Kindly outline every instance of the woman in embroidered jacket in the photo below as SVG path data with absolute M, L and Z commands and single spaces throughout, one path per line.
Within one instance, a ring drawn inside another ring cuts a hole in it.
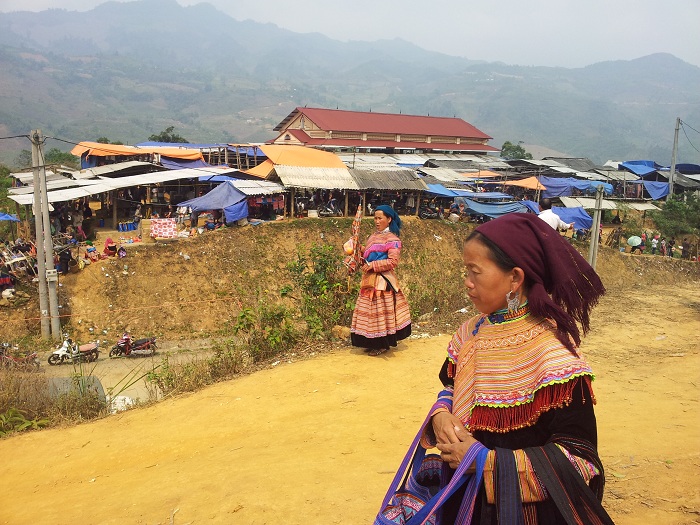
M 401 220 L 397 213 L 388 205 L 379 205 L 374 212 L 375 232 L 368 238 L 363 251 L 362 279 L 360 291 L 353 314 L 351 329 L 351 341 L 354 346 L 365 348 L 370 355 L 378 355 L 387 351 L 390 347 L 411 334 L 411 322 L 408 304 L 399 286 L 395 271 L 401 251 L 401 241 L 399 237 L 401 226 Z
M 471 445 L 477 441 L 488 449 L 483 481 L 475 500 L 464 502 L 464 489 L 454 495 L 442 509 L 442 523 L 463 523 L 471 505 L 473 514 L 471 523 L 488 524 L 613 523 L 600 504 L 604 481 L 603 467 L 597 454 L 597 431 L 593 406 L 595 400 L 591 386 L 593 372 L 578 350 L 581 338 L 577 321 L 585 334 L 589 327 L 589 313 L 605 290 L 596 272 L 568 242 L 535 215 L 512 213 L 483 224 L 469 236 L 464 246 L 467 294 L 481 314 L 462 324 L 450 343 L 440 377 L 445 387 L 431 412 L 432 420 L 423 436 L 424 446 L 437 446 L 444 462 L 455 469 Z

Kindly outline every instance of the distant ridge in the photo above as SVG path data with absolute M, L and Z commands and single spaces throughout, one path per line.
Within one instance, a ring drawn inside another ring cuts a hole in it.
M 494 138 L 489 144 L 499 149 L 505 140 L 530 144 L 603 163 L 608 159 L 651 159 L 669 165 L 676 116 L 700 130 L 700 69 L 664 52 L 628 61 L 609 61 L 575 69 L 513 66 L 454 57 L 425 50 L 399 39 L 370 42 L 339 42 L 318 34 L 299 34 L 268 24 L 235 20 L 206 3 L 183 8 L 173 0 L 142 0 L 124 3 L 108 2 L 86 12 L 53 9 L 41 12 L 0 13 L 0 131 L 9 135 L 26 133 L 35 128 L 68 141 L 94 140 L 101 137 L 134 144 L 173 125 L 179 134 L 195 142 L 260 142 L 274 137 L 273 128 L 296 106 L 305 106 L 462 118 Z M 678 161 L 700 163 L 700 155 L 682 135 Z M 29 147 L 21 141 L 0 141 L 0 161 Z M 700 136 L 693 143 L 700 150 Z M 65 143 L 54 146 L 69 149 Z

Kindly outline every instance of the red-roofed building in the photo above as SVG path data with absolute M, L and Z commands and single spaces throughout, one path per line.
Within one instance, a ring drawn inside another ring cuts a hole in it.
M 501 151 L 487 144 L 491 137 L 462 119 L 457 118 L 422 116 L 297 107 L 281 122 L 273 130 L 279 132 L 278 137 L 268 142 L 274 144 L 292 144 L 331 150 L 352 150 L 360 152 L 407 153 L 430 152 L 446 152 L 480 154 Z

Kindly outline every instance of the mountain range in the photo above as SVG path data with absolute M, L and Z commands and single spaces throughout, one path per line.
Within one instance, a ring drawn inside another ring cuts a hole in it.
M 506 140 L 539 146 L 594 161 L 648 159 L 667 165 L 671 160 L 675 121 L 678 116 L 692 128 L 679 137 L 678 162 L 700 162 L 700 124 L 700 69 L 669 54 L 660 53 L 626 61 L 603 62 L 580 68 L 517 66 L 456 57 L 425 50 L 400 39 L 343 43 L 317 33 L 300 34 L 272 25 L 234 19 L 205 3 L 183 8 L 174 0 L 140 0 L 126 3 L 107 2 L 85 13 L 54 9 L 38 12 L 0 13 L 0 137 L 23 135 L 36 128 L 59 140 L 46 146 L 69 150 L 70 143 L 101 138 L 135 144 L 170 127 L 192 142 L 259 142 L 274 138 L 273 128 L 297 106 L 320 107 L 462 118 L 494 138 L 490 144 L 499 148 Z M 31 144 L 26 139 L 0 140 L 0 161 L 6 162 Z

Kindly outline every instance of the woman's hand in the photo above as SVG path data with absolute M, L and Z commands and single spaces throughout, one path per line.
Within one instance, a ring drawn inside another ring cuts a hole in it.
M 456 469 L 469 448 L 476 440 L 468 433 L 459 419 L 449 412 L 441 412 L 434 415 L 432 419 L 432 423 L 436 438 L 437 446 L 441 453 L 441 457 L 451 468 Z
M 373 270 L 371 265 L 367 263 L 364 263 L 361 268 L 364 273 L 372 272 Z

